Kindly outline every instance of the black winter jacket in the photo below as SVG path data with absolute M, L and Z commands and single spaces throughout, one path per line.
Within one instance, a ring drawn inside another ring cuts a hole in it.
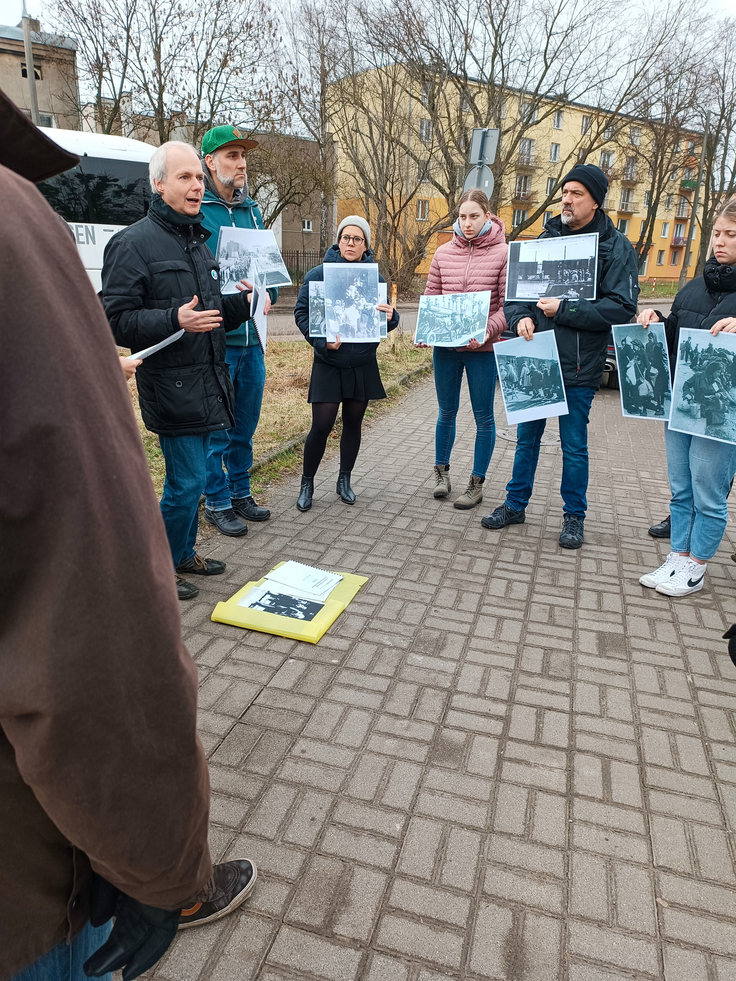
M 309 281 L 324 281 L 323 264 L 321 264 L 308 272 L 300 289 L 294 313 L 296 323 L 304 338 L 314 347 L 314 361 L 342 368 L 358 367 L 366 364 L 375 358 L 378 343 L 344 343 L 336 350 L 328 350 L 326 346 L 327 340 L 323 337 L 319 338 L 309 337 Z M 340 254 L 339 247 L 335 244 L 330 247 L 324 256 L 323 263 L 337 262 L 347 262 Z M 388 322 L 387 327 L 390 332 L 398 326 L 400 317 L 397 310 Z M 360 261 L 370 263 L 375 261 L 373 253 L 367 249 Z M 379 273 L 379 282 L 386 281 Z
M 142 417 L 147 429 L 164 436 L 199 435 L 233 426 L 233 390 L 226 359 L 226 331 L 236 329 L 251 313 L 245 293 L 225 296 L 220 295 L 219 265 L 206 245 L 210 233 L 201 226 L 202 214 L 193 219 L 173 211 L 155 194 L 147 216 L 115 235 L 106 246 L 102 272 L 102 301 L 117 344 L 135 352 L 151 346 L 179 330 L 178 308 L 198 295 L 197 309 L 219 309 L 223 315 L 223 326 L 206 333 L 187 332 L 171 345 L 145 359 L 135 372 Z
M 669 316 L 665 318 L 658 312 L 659 319 L 664 322 L 669 354 L 671 376 L 674 380 L 680 328 L 687 328 L 708 330 L 720 319 L 736 316 L 736 266 L 720 265 L 713 256 L 707 261 L 703 271 L 703 275 L 690 281 L 676 294 Z
M 554 329 L 561 363 L 565 387 L 600 387 L 611 326 L 629 322 L 636 312 L 639 289 L 636 253 L 627 238 L 615 228 L 610 218 L 599 209 L 593 220 L 583 228 L 572 231 L 562 224 L 560 216 L 552 218 L 539 238 L 599 232 L 597 299 L 562 300 L 554 318 L 547 318 L 533 302 L 507 301 L 504 305 L 504 313 L 509 327 L 516 331 L 520 320 L 530 316 L 535 322 L 537 330 Z

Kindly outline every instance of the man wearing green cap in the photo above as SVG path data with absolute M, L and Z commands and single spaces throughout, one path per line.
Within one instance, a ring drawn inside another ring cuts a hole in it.
M 234 413 L 235 425 L 229 430 L 215 434 L 210 438 L 207 467 L 205 519 L 225 535 L 239 537 L 247 533 L 247 521 L 264 521 L 270 517 L 269 510 L 258 505 L 251 495 L 250 470 L 253 460 L 253 438 L 259 419 L 266 374 L 264 358 L 253 321 L 249 320 L 227 336 L 226 358 L 235 391 Z M 227 226 L 254 229 L 264 229 L 262 214 L 256 202 L 248 195 L 246 153 L 257 146 L 257 142 L 247 139 L 234 125 L 222 125 L 210 129 L 203 138 L 201 148 L 205 181 L 205 191 L 201 206 L 205 228 L 212 234 L 207 244 L 215 251 L 220 227 Z M 265 312 L 277 298 L 278 290 L 270 288 Z

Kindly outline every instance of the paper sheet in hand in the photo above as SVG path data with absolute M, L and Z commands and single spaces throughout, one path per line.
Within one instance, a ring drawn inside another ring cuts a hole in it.
M 380 337 L 382 339 L 387 337 L 387 330 L 388 314 L 382 311 L 376 311 L 379 325 Z M 378 286 L 379 302 L 381 304 L 387 304 L 387 283 L 383 283 L 379 282 Z
M 254 272 L 253 283 L 254 287 L 252 295 L 252 317 L 260 345 L 264 354 L 266 353 L 267 337 L 267 316 L 265 312 L 265 307 L 268 296 L 265 279 L 257 268 Z
M 534 332 L 531 342 L 521 338 L 501 342 L 494 347 L 505 411 L 509 425 L 569 414 L 554 330 Z
M 321 281 L 309 281 L 309 337 L 326 337 L 325 305 L 324 294 L 324 283 Z
M 467 345 L 471 339 L 475 339 L 480 343 L 484 343 L 491 299 L 491 291 L 485 291 L 435 295 L 422 295 L 420 299 L 414 339 L 414 344 L 421 343 L 431 346 L 444 347 L 461 347 Z
M 736 376 L 736 334 L 723 331 L 714 336 L 708 330 L 682 327 L 679 331 L 676 367 L 668 429 L 732 444 L 736 444 L 736 388 L 733 383 Z
M 230 226 L 222 226 L 219 232 L 217 248 L 217 259 L 220 266 L 221 286 L 221 294 L 237 293 L 237 283 L 244 278 L 253 283 L 253 268 L 255 264 L 265 280 L 266 287 L 291 286 L 291 281 L 272 230 L 249 229 Z
M 293 561 L 289 561 L 265 575 L 267 579 L 279 584 L 286 591 L 323 603 L 341 580 L 342 576 Z
M 505 300 L 526 300 L 535 302 L 541 298 L 577 299 L 581 298 L 596 299 L 598 239 L 598 233 L 588 233 L 509 242 Z
M 376 307 L 379 302 L 377 263 L 332 263 L 324 265 L 324 284 L 326 335 L 328 342 L 334 342 L 338 334 L 343 343 L 378 343 L 380 339 L 380 326 L 376 318 Z
M 612 325 L 612 330 L 617 364 L 622 413 L 624 417 L 665 421 L 669 419 L 671 398 L 670 371 L 664 323 L 652 323 L 646 328 L 639 324 Z
M 129 360 L 139 360 L 144 359 L 168 346 L 178 340 L 185 332 L 183 328 L 157 344 L 129 356 Z

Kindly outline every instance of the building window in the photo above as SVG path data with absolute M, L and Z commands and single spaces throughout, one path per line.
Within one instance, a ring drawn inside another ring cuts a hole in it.
M 499 118 L 502 120 L 506 118 L 507 110 L 507 104 L 505 98 L 500 101 L 499 110 Z
M 425 107 L 429 105 L 432 100 L 433 88 L 433 84 L 432 80 L 424 79 L 421 84 L 421 95 L 420 93 L 421 104 Z
M 656 265 L 663 266 L 664 264 L 665 250 L 658 250 L 657 255 Z
M 525 222 L 527 218 L 528 214 L 528 210 L 515 209 L 513 212 L 513 227 L 517 227 Z
M 631 126 L 630 129 L 629 142 L 633 145 L 637 145 L 637 146 L 641 144 L 641 136 L 642 132 L 641 127 L 637 126 Z
M 522 138 L 519 143 L 519 164 L 530 166 L 534 164 L 535 154 L 535 140 L 527 138 Z
M 39 126 L 48 128 L 55 127 L 55 121 L 53 115 L 40 113 L 39 116 Z
M 634 208 L 633 199 L 633 189 L 628 188 L 622 190 L 621 194 L 619 211 L 633 212 Z
M 416 221 L 429 221 L 429 199 L 417 199 L 416 204 Z
M 665 202 L 665 210 L 671 210 L 674 205 L 674 194 L 667 194 Z
M 661 235 L 660 237 L 665 238 L 669 237 L 670 222 L 662 222 Z
M 646 191 L 644 195 L 644 205 L 647 209 L 651 206 L 651 197 L 652 191 Z
M 639 237 L 641 238 L 644 236 L 647 225 L 647 219 L 643 219 L 640 224 L 640 228 Z
M 690 156 L 694 155 L 695 151 L 695 140 L 688 140 L 686 148 L 686 155 Z
M 676 215 L 677 218 L 687 218 L 689 215 L 689 201 L 683 197 L 679 197 L 677 206 Z
M 685 229 L 686 227 L 684 222 L 676 222 L 674 226 L 674 233 L 673 231 L 674 238 L 682 238 L 686 235 Z
M 466 172 L 464 166 L 456 166 L 456 187 L 458 188 L 463 186 L 465 180 Z
M 687 259 L 686 263 L 686 267 L 690 267 L 692 260 L 692 255 L 693 255 L 692 251 L 688 251 Z
M 617 224 L 617 228 L 623 235 L 628 235 L 629 227 L 629 219 L 619 219 Z
M 561 145 L 558 143 L 551 143 L 550 148 L 550 162 L 559 162 L 560 158 L 560 153 Z
M 677 180 L 678 174 L 678 168 L 676 167 L 672 167 L 669 176 L 669 181 L 673 181 Z
M 557 179 L 553 177 L 547 179 L 546 188 L 546 196 L 548 197 L 553 196 L 555 192 L 557 187 Z
M 312 220 L 306 219 L 302 219 L 302 233 L 313 233 L 313 224 Z
M 648 254 L 640 259 L 639 266 L 638 275 L 644 277 L 647 273 L 648 257 L 649 258 Z
M 34 76 L 37 81 L 42 80 L 42 70 L 40 66 L 34 63 Z M 22 78 L 28 78 L 27 66 L 26 62 L 21 62 L 21 72 Z
M 424 183 L 429 182 L 431 178 L 431 167 L 430 160 L 426 159 L 418 163 L 418 183 Z
M 421 119 L 419 125 L 419 138 L 422 143 L 430 143 L 432 140 L 432 122 L 428 119 Z
M 546 226 L 553 216 L 554 212 L 552 211 L 545 211 L 543 218 L 543 226 Z
M 553 128 L 560 131 L 563 127 L 564 117 L 564 110 L 556 110 L 553 115 Z
M 679 139 L 674 143 L 673 148 L 673 154 L 677 154 L 681 152 L 681 142 Z
M 608 141 L 612 140 L 614 138 L 615 132 L 614 128 L 611 124 L 604 129 L 604 139 Z
M 538 120 L 538 107 L 534 106 L 531 100 L 524 100 L 522 106 L 522 114 L 525 121 L 531 123 L 536 123 Z
M 637 179 L 638 161 L 634 155 L 626 158 L 624 169 L 623 179 L 629 181 L 634 181 Z
M 677 266 L 679 263 L 680 250 L 674 250 L 671 252 L 671 256 L 670 265 L 673 266 Z
M 583 115 L 581 119 L 581 134 L 585 134 L 589 132 L 591 124 L 591 115 Z
M 588 149 L 584 147 L 580 147 L 578 150 L 578 155 L 577 159 L 578 163 L 583 163 L 586 161 L 588 154 Z
M 516 200 L 524 200 L 529 198 L 531 194 L 531 175 L 517 175 L 515 182 L 515 191 L 514 196 Z
M 695 174 L 693 166 L 686 166 L 683 170 L 683 180 L 688 180 L 690 181 L 695 179 Z
M 602 151 L 600 155 L 600 160 L 599 167 L 609 176 L 613 168 L 615 155 L 613 151 Z

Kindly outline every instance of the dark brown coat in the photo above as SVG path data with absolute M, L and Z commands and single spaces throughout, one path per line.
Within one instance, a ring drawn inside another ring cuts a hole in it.
M 207 839 L 209 788 L 205 757 L 196 734 L 196 669 L 182 643 L 170 552 L 110 329 L 69 234 L 32 184 L 0 166 L 0 434 L 0 934 L 0 981 L 6 980 L 83 926 L 87 913 L 90 866 L 126 893 L 147 904 L 175 909 L 202 888 L 212 874 Z

